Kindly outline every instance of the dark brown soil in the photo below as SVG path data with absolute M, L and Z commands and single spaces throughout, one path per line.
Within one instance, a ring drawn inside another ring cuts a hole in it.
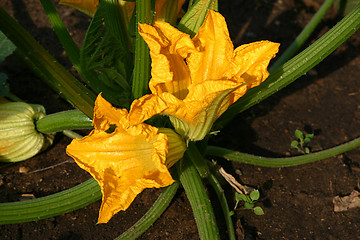
M 357 78 L 360 71 L 360 36 L 358 32 L 324 61 L 294 83 L 272 97 L 241 114 L 215 137 L 210 140 L 212 144 L 263 156 L 287 156 L 299 154 L 290 145 L 296 129 L 316 133 L 309 146 L 313 152 L 334 146 L 360 136 L 360 83 Z M 261 192 L 260 206 L 264 209 L 266 215 L 256 216 L 251 211 L 236 210 L 233 219 L 239 239 L 360 239 L 360 208 L 340 213 L 334 213 L 332 199 L 338 195 L 343 196 L 360 187 L 360 149 L 355 149 L 345 154 L 315 163 L 291 168 L 267 168 L 235 163 L 217 159 L 218 163 L 241 182 L 258 188 Z M 220 12 L 226 17 L 234 45 L 265 39 L 281 43 L 281 52 L 286 48 L 311 18 L 323 1 L 307 0 L 278 0 L 240 1 L 219 1 Z M 162 190 L 152 189 L 141 193 L 128 210 L 117 214 L 108 224 L 96 225 L 100 201 L 76 211 L 37 222 L 0 226 L 0 239 L 113 239 L 130 227 L 146 212 Z M 88 174 L 80 169 L 65 153 L 65 147 L 71 140 L 58 133 L 54 145 L 45 152 L 24 162 L 0 165 L 0 202 L 22 201 L 22 194 L 32 194 L 36 197 L 46 196 L 72 187 L 90 178 Z M 13 16 L 63 64 L 70 70 L 70 66 L 38 0 L 4 0 L 0 5 Z M 43 104 L 49 113 L 72 108 L 49 89 L 14 56 L 10 56 L 0 68 L 9 76 L 12 91 L 27 102 Z M 197 230 L 190 206 L 183 190 L 180 190 L 167 210 L 155 224 L 143 235 L 140 239 L 198 239 Z M 90 18 L 67 7 L 59 6 L 59 11 L 75 40 L 80 45 Z M 333 7 L 316 31 L 308 45 L 323 34 L 341 18 Z M 234 191 L 225 186 L 230 205 L 234 206 Z M 226 236 L 225 229 L 221 224 L 222 236 Z M 24 166 L 29 173 L 19 173 Z M 219 214 L 219 222 L 224 222 Z

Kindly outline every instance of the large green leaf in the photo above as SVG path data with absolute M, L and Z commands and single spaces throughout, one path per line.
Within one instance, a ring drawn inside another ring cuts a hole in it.
M 96 75 L 97 81 L 101 81 L 109 89 L 93 89 L 98 92 L 103 92 L 103 96 L 115 104 L 123 106 L 129 106 L 131 88 L 129 83 L 131 78 L 132 64 L 132 59 L 130 56 L 128 45 L 124 42 L 124 38 L 107 26 L 104 6 L 100 4 L 97 10 L 88 29 L 80 52 L 80 64 L 82 73 L 87 76 L 90 75 Z

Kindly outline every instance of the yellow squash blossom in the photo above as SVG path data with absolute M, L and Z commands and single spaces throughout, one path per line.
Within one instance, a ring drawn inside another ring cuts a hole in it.
M 152 62 L 151 79 L 149 85 L 152 94 L 144 96 L 133 103 L 133 107 L 130 111 L 130 118 L 134 121 L 143 121 L 158 113 L 169 115 L 176 131 L 188 139 L 194 141 L 203 139 L 210 129 L 215 120 L 232 104 L 245 94 L 247 90 L 258 85 L 268 77 L 267 66 L 278 50 L 279 44 L 268 41 L 261 41 L 243 45 L 234 50 L 228 31 L 225 20 L 221 14 L 209 10 L 205 20 L 195 37 L 191 39 L 189 35 L 181 32 L 166 22 L 155 22 L 152 26 L 145 24 L 139 24 L 139 32 L 149 46 Z
M 100 209 L 98 223 L 105 223 L 109 221 L 112 216 L 121 210 L 126 210 L 137 195 L 146 188 L 157 188 L 171 185 L 174 181 L 169 173 L 168 168 L 181 158 L 186 148 L 184 141 L 172 129 L 159 129 L 143 123 L 132 126 L 128 119 L 128 111 L 125 109 L 117 109 L 99 95 L 95 104 L 93 124 L 94 130 L 87 136 L 81 139 L 74 139 L 67 148 L 67 154 L 74 158 L 77 164 L 82 168 L 90 173 L 99 184 L 102 192 L 102 204 Z M 117 126 L 113 132 L 108 132 L 111 125 Z

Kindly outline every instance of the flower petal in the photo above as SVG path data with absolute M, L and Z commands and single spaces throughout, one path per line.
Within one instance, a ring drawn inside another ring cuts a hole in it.
M 110 125 L 115 125 L 120 128 L 129 126 L 128 125 L 127 119 L 128 111 L 125 109 L 119 109 L 115 108 L 108 102 L 99 94 L 95 102 L 94 113 L 93 123 L 92 123 L 95 129 L 105 131 L 109 129 Z
M 194 44 L 198 51 L 193 53 L 186 59 L 191 73 L 192 84 L 200 83 L 205 80 L 210 80 L 223 79 L 225 73 L 228 69 L 233 56 L 233 50 L 234 48 L 230 38 L 226 23 L 224 17 L 219 13 L 209 10 L 204 22 L 193 39 Z
M 152 94 L 143 97 L 134 102 L 130 111 L 130 122 L 143 121 L 156 114 L 168 114 L 177 132 L 187 139 L 196 141 L 203 139 L 210 129 L 215 120 L 232 104 L 245 94 L 247 90 L 258 85 L 268 77 L 267 66 L 278 50 L 279 44 L 266 41 L 262 41 L 243 45 L 234 50 L 228 31 L 225 20 L 219 13 L 209 10 L 204 23 L 200 28 L 196 36 L 191 41 L 188 35 L 181 32 L 168 24 L 156 21 L 153 26 L 142 24 L 140 28 L 141 34 L 149 46 L 152 60 L 152 78 L 149 84 Z
M 158 134 L 157 128 L 144 124 L 130 127 L 127 131 L 117 128 L 110 134 L 103 131 L 94 130 L 87 136 L 81 139 L 74 139 L 71 144 L 67 147 L 67 153 L 74 158 L 79 166 L 90 173 L 97 181 L 101 188 L 103 196 L 98 223 L 106 223 L 118 211 L 127 209 L 136 196 L 145 188 L 164 187 L 173 183 L 173 180 L 165 164 L 167 153 L 167 138 L 165 134 Z
M 144 24 L 139 24 L 139 33 L 147 43 L 150 49 L 150 53 L 152 61 L 152 78 L 150 81 L 149 86 L 151 91 L 160 93 L 163 92 L 168 92 L 181 99 L 185 98 L 190 81 L 190 73 L 184 60 L 190 52 L 195 50 L 189 35 L 181 32 L 167 23 L 163 22 L 155 22 L 152 26 Z
M 93 122 L 96 128 L 88 135 L 81 139 L 74 139 L 67 148 L 67 154 L 74 158 L 77 164 L 82 168 L 90 173 L 98 183 L 102 192 L 102 202 L 98 222 L 105 223 L 109 221 L 112 216 L 121 210 L 126 210 L 137 195 L 146 188 L 163 187 L 170 185 L 174 181 L 169 173 L 168 168 L 181 158 L 186 149 L 184 141 L 172 129 L 160 129 L 143 123 L 137 124 L 129 124 L 128 119 L 129 119 L 127 110 L 115 108 L 99 95 L 95 103 L 94 117 Z M 117 126 L 114 131 L 110 133 L 106 132 L 111 123 Z
M 260 41 L 252 43 L 243 45 L 235 49 L 234 54 L 234 59 L 232 62 L 232 67 L 226 72 L 225 76 L 228 78 L 239 79 L 243 79 L 240 81 L 245 81 L 249 89 L 253 87 L 257 86 L 266 79 L 269 75 L 267 68 L 271 59 L 275 56 L 278 51 L 280 44 L 268 41 Z
M 192 85 L 187 98 L 183 101 L 177 103 L 177 107 L 173 106 L 164 110 L 164 113 L 170 115 L 170 119 L 177 132 L 190 140 L 195 141 L 202 140 L 207 135 L 216 119 L 229 107 L 231 102 L 233 102 L 233 92 L 238 89 L 245 93 L 246 86 L 244 84 L 227 81 L 207 81 L 201 84 Z M 164 101 L 173 103 L 174 101 L 168 99 Z M 161 97 L 165 98 L 165 93 Z
M 131 105 L 130 111 L 128 117 L 129 122 L 130 122 L 135 125 L 143 122 L 151 118 L 152 116 L 163 113 L 163 112 L 168 106 L 168 105 L 165 101 L 153 94 L 149 94 L 133 101 Z

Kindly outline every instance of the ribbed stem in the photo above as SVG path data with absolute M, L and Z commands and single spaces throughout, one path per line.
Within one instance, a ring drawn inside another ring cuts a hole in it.
M 329 158 L 353 149 L 360 146 L 360 137 L 351 141 L 335 147 L 325 150 L 313 153 L 303 155 L 299 156 L 282 158 L 273 158 L 257 156 L 249 154 L 233 151 L 225 148 L 213 146 L 208 146 L 206 150 L 206 154 L 209 155 L 220 157 L 233 161 L 259 166 L 268 167 L 287 167 L 299 165 L 313 162 Z
M 207 179 L 212 187 L 214 189 L 220 203 L 225 220 L 228 232 L 229 240 L 235 240 L 236 238 L 234 228 L 231 217 L 228 205 L 227 200 L 225 196 L 224 191 L 221 186 L 217 178 L 212 174 L 210 174 L 207 178 Z
M 187 151 L 185 153 L 192 162 L 196 168 L 199 173 L 201 178 L 206 178 L 209 176 L 210 172 L 210 170 L 205 160 L 197 148 L 194 142 L 189 142 Z
M 132 85 L 132 94 L 134 99 L 140 98 L 148 92 L 148 84 L 150 77 L 150 60 L 149 49 L 146 43 L 140 35 L 137 27 L 136 31 L 135 48 L 135 62 L 133 74 Z M 136 0 L 136 21 L 137 25 L 141 23 L 151 24 L 151 0 Z
M 101 197 L 101 193 L 100 188 L 94 179 L 91 179 L 75 187 L 52 195 L 31 200 L 9 203 L 0 203 L 0 225 L 5 224 L 21 223 L 26 222 L 35 221 L 55 216 L 76 210 L 86 206 L 100 199 Z
M 184 189 L 191 206 L 197 226 L 200 238 L 204 240 L 213 239 L 220 239 L 219 232 L 216 222 L 213 210 L 208 196 L 204 186 L 198 173 L 192 162 L 186 154 L 182 161 L 178 166 L 178 173 L 180 177 L 180 181 Z

